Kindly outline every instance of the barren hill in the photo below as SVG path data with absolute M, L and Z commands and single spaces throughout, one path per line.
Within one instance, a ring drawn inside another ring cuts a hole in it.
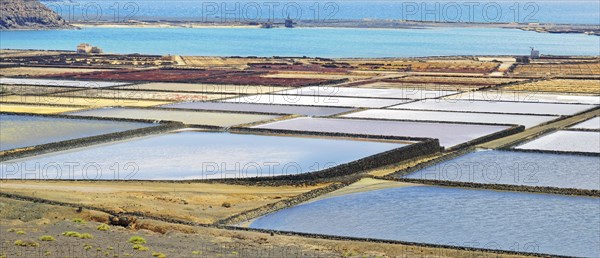
M 37 0 L 1 0 L 0 11 L 0 29 L 4 30 L 9 29 L 37 29 L 60 28 L 70 28 L 67 22 L 59 15 L 41 3 Z

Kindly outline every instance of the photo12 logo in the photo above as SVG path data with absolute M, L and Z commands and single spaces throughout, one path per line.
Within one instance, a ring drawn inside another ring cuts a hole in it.
M 280 2 L 268 1 L 243 1 L 239 2 L 233 1 L 224 1 L 222 2 L 202 2 L 202 8 L 201 17 L 203 22 L 213 21 L 230 22 L 250 22 L 273 21 L 277 19 L 303 20 L 322 21 L 334 20 L 340 9 L 339 3 L 333 2 L 325 2 L 319 1 L 311 2 L 303 1 L 299 2 L 289 1 Z
M 470 1 L 442 1 L 438 2 L 432 1 L 425 1 L 421 2 L 402 2 L 400 20 L 424 21 L 443 22 L 484 22 L 488 23 L 501 22 L 532 23 L 540 22 L 537 17 L 541 7 L 535 2 L 507 2 L 503 1 L 499 2 L 489 1 L 482 2 Z
M 108 164 L 93 162 L 63 162 L 59 163 L 55 162 L 36 162 L 32 163 L 22 162 L 5 162 L 0 165 L 0 179 L 42 180 L 135 180 L 135 176 L 139 171 L 139 165 L 134 162 Z
M 135 1 L 79 1 L 75 0 L 73 1 L 59 1 L 45 2 L 46 6 L 58 14 L 66 20 L 71 22 L 75 21 L 94 22 L 100 21 L 111 22 L 124 22 L 137 19 L 140 11 L 140 4 Z

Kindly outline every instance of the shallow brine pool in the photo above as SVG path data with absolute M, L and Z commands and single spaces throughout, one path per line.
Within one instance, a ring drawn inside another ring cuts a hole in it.
M 404 176 L 404 178 L 450 181 L 490 184 L 501 184 L 569 188 L 596 190 L 600 190 L 600 157 L 596 157 L 564 154 L 534 153 L 488 150 L 481 150 L 464 155 L 451 160 L 442 162 Z
M 528 102 L 537 103 L 570 103 L 593 104 L 597 105 L 600 104 L 600 97 L 598 96 L 566 94 L 556 94 L 533 92 L 505 91 L 472 91 L 456 95 L 445 97 L 443 99 L 456 100 L 479 100 L 495 102 L 500 101 Z
M 169 91 L 182 92 L 193 92 L 214 93 L 237 94 L 264 94 L 289 89 L 289 87 L 254 85 L 242 85 L 220 84 L 183 83 L 170 83 L 156 82 L 154 83 L 149 83 L 126 86 L 116 87 L 120 89 L 135 90 Z
M 87 147 L 6 162 L 1 165 L 3 178 L 30 179 L 56 179 L 69 180 L 73 179 L 132 180 L 173 180 L 263 177 L 307 173 L 321 170 L 401 147 L 406 144 L 343 140 L 327 138 L 319 138 L 271 136 L 193 131 L 181 131 L 151 136 Z
M 551 151 L 574 152 L 600 153 L 600 132 L 570 131 L 558 131 L 545 135 L 515 147 L 516 149 L 537 150 Z
M 157 100 L 180 101 L 208 101 L 238 96 L 231 94 L 223 94 L 219 93 L 215 94 L 203 93 L 193 93 L 171 92 L 147 91 L 124 90 L 122 89 L 115 90 L 111 89 L 91 89 L 87 90 L 67 92 L 54 94 L 54 96 L 84 97 L 100 98 L 125 99 L 135 100 L 137 99 L 146 100 Z
M 224 100 L 225 102 L 236 103 L 245 103 L 268 104 L 291 105 L 320 106 L 344 107 L 381 108 L 407 102 L 409 100 L 391 99 L 354 98 L 352 97 L 326 96 L 309 96 L 287 95 L 281 95 L 263 94 L 261 95 L 252 95 L 236 98 Z
M 559 118 L 559 116 L 520 115 L 512 114 L 488 114 L 461 112 L 430 111 L 408 110 L 377 109 L 372 109 L 344 115 L 341 117 L 358 118 L 368 118 L 377 119 L 400 120 L 431 121 L 459 122 L 474 123 L 507 124 L 522 125 L 526 127 L 531 127 Z
M 351 108 L 327 107 L 322 107 L 287 105 L 257 104 L 245 103 L 209 102 L 188 102 L 184 103 L 177 103 L 165 105 L 161 107 L 172 108 L 203 110 L 236 111 L 243 112 L 275 113 L 276 114 L 295 114 L 307 116 L 328 116 L 351 111 L 355 109 Z
M 143 123 L 126 122 L 86 119 L 72 119 L 52 117 L 21 115 L 0 114 L 0 151 L 15 149 L 68 140 L 118 132 L 153 126 L 153 124 Z
M 391 107 L 397 109 L 424 110 L 456 111 L 465 112 L 505 113 L 516 114 L 558 115 L 572 115 L 596 107 L 595 105 L 564 104 L 560 103 L 539 103 L 517 102 L 478 101 L 460 100 L 434 99 L 436 100 L 419 101 Z
M 326 118 L 294 118 L 296 119 L 284 120 L 266 124 L 254 126 L 254 128 L 300 131 L 354 134 L 403 137 L 432 138 L 439 139 L 441 146 L 450 147 L 463 143 L 510 128 L 510 126 L 482 125 L 447 123 L 420 122 L 378 120 L 344 119 Z
M 127 85 L 131 83 L 117 82 L 95 81 L 87 81 L 65 80 L 39 79 L 10 78 L 0 78 L 0 84 L 19 85 L 27 85 L 50 86 L 70 87 L 81 88 L 97 88 Z
M 146 109 L 126 108 L 102 108 L 100 109 L 95 109 L 69 113 L 69 115 L 97 117 L 119 118 L 149 120 L 176 121 L 187 124 L 198 125 L 205 125 L 226 127 L 274 119 L 280 116 L 270 115 L 247 114 L 239 113 L 211 112 L 179 110 Z
M 465 189 L 427 186 L 409 186 L 351 194 L 324 199 L 296 206 L 259 218 L 249 225 L 253 228 L 355 237 L 394 240 L 423 243 L 505 250 L 574 256 L 598 257 L 600 253 L 600 210 L 600 199 L 596 198 Z
M 276 94 L 285 94 L 330 97 L 357 97 L 380 98 L 414 99 L 421 99 L 436 98 L 458 93 L 457 91 L 441 90 L 406 89 L 377 89 L 359 88 L 337 87 L 313 86 L 287 90 Z
M 570 128 L 577 129 L 585 129 L 596 130 L 600 130 L 600 117 L 595 117 L 591 119 L 590 119 L 575 125 Z

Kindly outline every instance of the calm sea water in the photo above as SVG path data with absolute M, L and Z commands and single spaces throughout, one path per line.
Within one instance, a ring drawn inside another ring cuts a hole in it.
M 323 0 L 304 0 L 286 1 L 264 0 L 177 0 L 171 1 L 149 0 L 110 0 L 106 1 L 86 0 L 70 0 L 68 1 L 43 1 L 51 8 L 69 20 L 98 20 L 121 21 L 132 19 L 158 19 L 206 21 L 210 20 L 223 21 L 247 21 L 266 20 L 270 18 L 291 18 L 297 20 L 335 21 L 341 19 L 379 19 L 477 22 L 533 22 L 598 24 L 600 17 L 600 3 L 595 0 L 578 0 L 570 1 L 548 0 L 507 0 L 485 1 L 459 0 L 417 0 L 405 1 L 389 0 L 385 1 Z
M 572 256 L 593 257 L 600 257 L 600 199 L 594 198 L 539 194 L 422 186 L 394 188 L 351 194 L 303 204 L 262 217 L 251 223 L 250 227 L 255 228 L 368 238 L 387 239 L 415 242 L 530 252 Z
M 400 30 L 303 28 L 288 29 L 230 28 L 89 28 L 81 30 L 24 31 L 3 31 L 1 48 L 38 49 L 53 49 L 74 50 L 79 43 L 85 42 L 102 47 L 108 53 L 119 53 L 171 54 L 221 56 L 309 56 L 332 57 L 399 57 L 449 55 L 505 55 L 528 54 L 530 45 L 536 47 L 544 54 L 569 55 L 598 55 L 600 51 L 600 37 L 595 36 L 568 34 L 548 34 L 505 29 L 475 28 L 405 29 Z

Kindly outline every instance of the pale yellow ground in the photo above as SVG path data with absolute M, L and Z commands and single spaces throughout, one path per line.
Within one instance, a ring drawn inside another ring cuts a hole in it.
M 163 91 L 167 92 L 172 91 L 198 92 L 211 93 L 241 94 L 257 94 L 268 93 L 290 89 L 290 87 L 264 86 L 256 85 L 230 85 L 204 84 L 182 83 L 147 83 L 145 84 L 141 84 L 116 87 L 120 89 L 135 90 L 142 90 Z
M 51 51 L 43 50 L 20 50 L 16 49 L 12 50 L 4 49 L 0 49 L 0 57 L 15 57 L 38 56 L 55 55 L 64 54 L 68 52 L 60 51 L 55 51 L 49 50 Z
M 30 105 L 10 104 L 4 103 L 0 103 L 0 112 L 24 113 L 45 114 L 55 114 L 59 113 L 75 111 L 83 109 L 83 107 L 68 107 L 52 106 Z
M 413 60 L 391 59 L 340 59 L 339 62 L 345 62 L 357 67 L 361 70 L 394 71 L 399 71 L 408 70 L 414 72 L 444 72 L 453 71 L 461 73 L 465 72 L 465 70 L 471 70 L 467 73 L 479 74 L 484 73 L 499 66 L 499 64 L 495 62 L 482 62 L 464 59 L 446 60 Z M 377 66 L 377 69 L 372 67 Z
M 39 96 L 24 95 L 20 96 L 0 96 L 0 102 L 24 103 L 31 104 L 42 104 L 65 105 L 85 106 L 94 107 L 124 106 L 137 107 L 144 107 L 168 104 L 170 101 L 141 100 L 134 100 L 102 98 L 67 97 L 61 96 Z
M 320 196 L 314 199 L 312 199 L 308 202 L 312 202 L 328 198 L 350 194 L 369 191 L 391 188 L 400 187 L 417 186 L 420 184 L 416 184 L 394 181 L 383 180 L 368 178 L 364 178 L 350 185 L 338 190 Z
M 378 168 L 367 171 L 368 174 L 374 176 L 385 176 L 396 172 L 400 170 L 406 169 L 417 165 L 441 157 L 450 153 L 437 153 L 431 155 L 423 156 L 398 163 Z
M 323 184 L 314 186 L 296 187 L 292 186 L 270 187 L 228 185 L 224 184 L 192 183 L 131 182 L 70 182 L 0 181 L 0 192 L 12 193 L 58 201 L 79 204 L 108 209 L 115 211 L 136 212 L 181 219 L 202 223 L 213 223 L 220 219 L 224 219 L 247 210 L 256 208 L 288 198 L 293 197 L 310 190 L 326 186 Z M 232 207 L 222 207 L 223 203 L 230 203 Z
M 70 68 L 66 68 L 44 67 L 13 67 L 9 68 L 2 68 L 0 71 L 0 75 L 8 77 L 15 76 L 28 76 L 49 75 L 53 75 L 65 73 L 82 73 L 98 71 L 105 71 L 108 69 L 92 69 Z
M 534 91 L 559 92 L 589 93 L 596 94 L 600 94 L 600 80 L 588 80 L 566 79 L 557 79 L 555 80 L 546 80 L 523 84 L 515 85 L 510 86 L 501 88 L 504 90 Z
M 65 87 L 43 86 L 19 85 L 0 85 L 0 92 L 5 94 L 28 95 L 42 95 L 61 92 L 73 91 L 74 89 L 70 87 Z
M 413 82 L 416 81 L 420 82 L 425 83 L 433 82 L 443 84 L 462 83 L 485 84 L 497 84 L 508 83 L 512 82 L 523 81 L 524 79 L 505 78 L 489 77 L 474 77 L 444 76 L 409 76 L 396 79 L 400 82 L 407 81 Z
M 535 63 L 518 65 L 511 74 L 518 76 L 531 76 L 535 77 L 556 76 L 578 76 L 582 75 L 587 76 L 596 76 L 600 75 L 600 59 L 597 60 L 578 63 Z

